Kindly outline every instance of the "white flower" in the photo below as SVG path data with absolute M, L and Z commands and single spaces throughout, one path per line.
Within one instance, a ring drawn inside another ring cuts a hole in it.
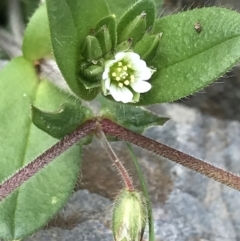
M 120 52 L 115 55 L 115 60 L 110 60 L 105 63 L 105 68 L 102 77 L 102 86 L 104 95 L 111 95 L 116 101 L 126 103 L 131 102 L 135 102 L 139 101 L 140 93 L 144 93 L 149 91 L 152 87 L 150 83 L 145 80 L 149 80 L 154 72 L 154 70 L 150 68 L 146 65 L 145 61 L 141 60 L 139 55 L 133 52 Z

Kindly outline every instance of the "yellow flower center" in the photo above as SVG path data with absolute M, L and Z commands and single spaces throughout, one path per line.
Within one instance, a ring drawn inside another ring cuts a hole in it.
M 119 61 L 111 66 L 110 71 L 110 75 L 111 83 L 115 83 L 117 86 L 121 88 L 125 86 L 128 86 L 135 81 L 134 71 L 132 68 L 131 64 L 128 63 L 124 61 Z

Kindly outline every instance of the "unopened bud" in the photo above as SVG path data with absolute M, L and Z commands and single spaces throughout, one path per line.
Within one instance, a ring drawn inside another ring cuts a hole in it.
M 134 52 L 138 53 L 144 61 L 148 62 L 152 60 L 156 55 L 160 40 L 162 34 L 152 35 L 148 35 L 147 33 L 147 35 L 143 37 L 143 39 L 138 42 L 134 48 Z
M 118 52 L 125 52 L 129 50 L 132 46 L 132 39 L 130 38 L 125 41 L 121 43 L 117 46 L 115 51 Z
M 147 217 L 147 209 L 144 197 L 140 193 L 136 191 L 122 190 L 118 196 L 114 204 L 113 210 L 113 214 L 112 227 L 115 241 L 141 241 L 144 231 L 146 225 Z
M 97 38 L 95 36 L 89 35 L 84 39 L 82 46 L 81 47 L 81 55 L 87 60 L 95 60 L 99 59 L 102 55 L 102 51 L 99 43 Z
M 119 35 L 119 37 L 118 42 L 120 43 L 128 39 L 128 38 L 132 38 L 133 40 L 133 45 L 134 45 L 142 38 L 146 31 L 146 13 L 144 12 L 138 16 L 126 26 L 123 30 Z
M 110 34 L 108 29 L 105 25 L 96 33 L 96 37 L 98 40 L 102 50 L 102 54 L 104 55 L 111 51 L 113 44 L 112 46 L 112 42 Z
M 82 78 L 82 82 L 87 89 L 94 88 L 100 86 L 102 77 L 103 69 L 103 67 L 96 65 L 91 65 L 82 71 L 81 74 L 84 78 L 83 80 Z

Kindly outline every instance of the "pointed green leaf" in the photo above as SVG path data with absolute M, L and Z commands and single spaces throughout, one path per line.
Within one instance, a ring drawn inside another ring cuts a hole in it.
M 92 1 L 86 0 L 66 0 L 67 4 L 69 8 L 77 30 L 79 43 L 81 43 L 84 39 L 91 31 L 93 29 L 94 29 L 99 21 L 109 15 L 109 11 L 108 6 L 105 0 L 90 0 Z
M 155 5 L 154 0 L 140 0 L 134 4 L 121 18 L 119 21 L 117 28 L 117 35 L 119 36 L 123 35 L 124 32 L 126 27 L 130 23 L 138 16 L 140 16 L 143 12 L 146 13 L 146 29 L 153 26 L 155 18 Z
M 53 110 L 60 107 L 61 103 L 68 101 L 73 103 L 76 100 L 65 94 L 58 92 L 60 91 L 43 79 L 40 82 L 35 70 L 30 62 L 22 58 L 17 58 L 7 65 L 4 69 L 0 71 L 0 114 L 1 118 L 0 133 L 0 183 L 19 169 L 31 161 L 44 151 L 57 142 L 57 140 L 35 127 L 31 119 L 31 103 L 44 109 Z M 79 173 L 80 160 L 81 160 L 80 150 L 78 146 L 74 146 L 31 178 L 18 189 L 0 203 L 0 238 L 7 240 L 14 240 L 21 239 L 30 235 L 43 226 L 65 203 L 68 198 L 71 194 Z
M 100 113 L 102 117 L 102 118 L 106 118 L 110 119 L 124 127 L 125 127 L 137 133 L 143 133 L 143 131 L 149 127 L 158 125 L 162 125 L 169 119 L 167 118 L 161 117 L 154 114 L 148 110 L 145 109 L 141 107 L 137 107 L 124 104 L 117 102 L 110 101 L 102 96 L 98 96 L 98 100 L 101 104 L 101 109 Z
M 157 54 L 152 64 L 157 70 L 150 81 L 153 87 L 150 91 L 142 95 L 138 105 L 146 105 L 173 101 L 194 93 L 216 80 L 234 66 L 240 59 L 240 14 L 236 12 L 222 8 L 205 8 L 184 12 L 159 19 L 155 24 L 154 34 L 162 32 L 162 36 Z M 196 31 L 195 26 L 198 22 L 202 29 L 202 32 Z
M 110 11 L 110 13 L 115 15 L 116 17 L 116 19 L 118 19 L 131 7 L 136 3 L 136 0 L 127 0 L 129 1 L 123 0 L 106 0 L 106 1 L 108 4 Z
M 23 54 L 25 58 L 33 61 L 38 60 L 49 55 L 51 55 L 51 48 L 50 33 L 47 15 L 46 8 L 46 4 L 42 4 L 36 11 L 30 20 L 30 21 L 25 31 L 22 48 Z
M 61 139 L 62 138 L 66 135 L 71 133 L 73 131 L 84 122 L 89 119 L 93 117 L 92 111 L 86 107 L 82 106 L 80 102 L 76 101 L 76 103 L 74 104 L 68 103 L 64 103 L 61 107 L 57 112 L 49 112 L 43 111 L 33 106 L 32 109 L 32 118 L 33 122 L 36 126 L 50 135 L 55 138 Z
M 136 3 L 136 0 L 127 0 L 129 1 L 123 0 L 106 0 L 109 6 L 110 12 L 111 14 L 115 14 L 116 15 L 116 19 L 118 19 L 130 8 Z M 157 10 L 160 10 L 162 6 L 163 0 L 155 0 L 156 6 L 157 6 Z
M 80 48 L 83 40 L 87 35 L 91 29 L 95 27 L 98 21 L 108 15 L 109 15 L 108 9 L 104 0 L 82 0 L 84 1 L 73 0 L 69 1 L 65 0 L 59 0 L 56 5 L 56 0 L 47 0 L 47 8 L 50 27 L 51 38 L 53 50 L 56 60 L 61 71 L 69 86 L 73 92 L 81 98 L 87 100 L 92 100 L 97 94 L 99 90 L 98 88 L 87 90 L 79 79 L 78 74 L 79 76 Z

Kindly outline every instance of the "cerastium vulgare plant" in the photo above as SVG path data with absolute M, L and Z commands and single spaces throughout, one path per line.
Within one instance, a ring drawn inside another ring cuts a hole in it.
M 10 11 L 9 28 L 0 29 L 0 48 L 13 59 L 0 71 L 0 108 L 1 114 L 0 137 L 0 237 L 6 240 L 21 239 L 27 237 L 46 224 L 51 217 L 65 204 L 75 185 L 81 164 L 82 146 L 90 143 L 94 134 L 100 140 L 121 176 L 125 185 L 118 195 L 113 210 L 112 228 L 115 240 L 141 240 L 146 223 L 149 223 L 150 241 L 154 240 L 153 222 L 151 212 L 150 203 L 142 175 L 129 143 L 136 145 L 184 166 L 240 191 L 240 177 L 215 166 L 157 142 L 142 135 L 143 131 L 150 126 L 163 125 L 168 119 L 156 115 L 146 110 L 143 106 L 173 101 L 191 94 L 211 83 L 233 67 L 240 60 L 240 15 L 233 11 L 217 7 L 198 9 L 156 19 L 156 5 L 154 0 L 125 1 L 121 0 L 52 0 L 42 1 L 30 20 L 25 30 L 17 6 L 19 2 L 15 0 L 9 1 Z M 143 194 L 135 189 L 129 174 L 109 144 L 111 140 L 122 140 L 127 142 L 143 186 Z M 94 111 L 89 107 L 95 100 Z M 162 1 L 156 1 L 160 9 Z

